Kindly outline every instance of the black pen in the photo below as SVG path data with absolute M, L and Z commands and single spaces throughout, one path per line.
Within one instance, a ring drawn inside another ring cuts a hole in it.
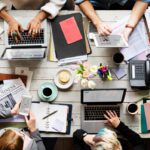
M 50 116 L 56 113 L 57 111 L 57 110 L 49 114 L 42 118 L 45 119 Z

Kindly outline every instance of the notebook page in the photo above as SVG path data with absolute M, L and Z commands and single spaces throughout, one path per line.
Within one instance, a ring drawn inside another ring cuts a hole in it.
M 52 132 L 60 132 L 64 133 L 66 132 L 67 124 L 67 118 L 68 110 L 68 106 L 64 105 L 52 104 L 50 104 L 42 102 L 40 103 L 33 103 L 32 106 L 32 111 L 33 111 L 35 115 L 37 120 L 36 119 L 37 129 L 38 127 L 39 131 Z M 50 116 L 45 119 L 42 118 L 49 114 L 55 111 L 56 111 L 57 111 L 56 113 Z M 61 122 L 61 127 L 57 127 L 59 126 L 56 124 L 60 124 Z M 55 127 L 56 125 L 56 129 Z

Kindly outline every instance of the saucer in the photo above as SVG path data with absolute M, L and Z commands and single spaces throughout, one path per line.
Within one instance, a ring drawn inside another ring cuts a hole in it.
M 61 68 L 63 69 L 59 69 L 54 78 L 54 82 L 58 88 L 63 89 L 67 89 L 72 86 L 72 85 L 74 81 L 74 76 L 72 70 L 71 70 L 67 68 Z M 66 83 L 64 83 L 64 84 L 59 81 L 59 75 L 62 71 L 63 73 L 64 71 L 68 72 L 70 76 L 70 80 Z
M 38 90 L 38 96 L 40 97 L 41 101 L 45 101 L 50 102 L 55 101 L 53 100 L 57 97 L 58 93 L 58 89 L 57 88 L 53 83 L 49 82 L 44 82 L 46 83 L 41 84 L 40 88 Z M 50 98 L 48 98 L 48 99 L 43 97 L 42 94 L 43 90 L 45 87 L 48 87 L 52 90 L 52 94 Z

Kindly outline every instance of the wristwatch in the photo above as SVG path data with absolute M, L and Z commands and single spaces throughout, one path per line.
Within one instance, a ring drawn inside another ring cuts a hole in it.
M 82 136 L 84 138 L 88 133 L 85 132 Z
M 134 26 L 128 24 L 127 23 L 125 27 L 128 28 L 134 29 Z

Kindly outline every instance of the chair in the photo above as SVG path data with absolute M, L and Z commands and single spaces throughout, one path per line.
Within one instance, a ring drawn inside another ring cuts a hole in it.
M 75 6 L 74 0 L 67 0 L 66 4 L 64 5 L 63 10 L 74 10 Z

